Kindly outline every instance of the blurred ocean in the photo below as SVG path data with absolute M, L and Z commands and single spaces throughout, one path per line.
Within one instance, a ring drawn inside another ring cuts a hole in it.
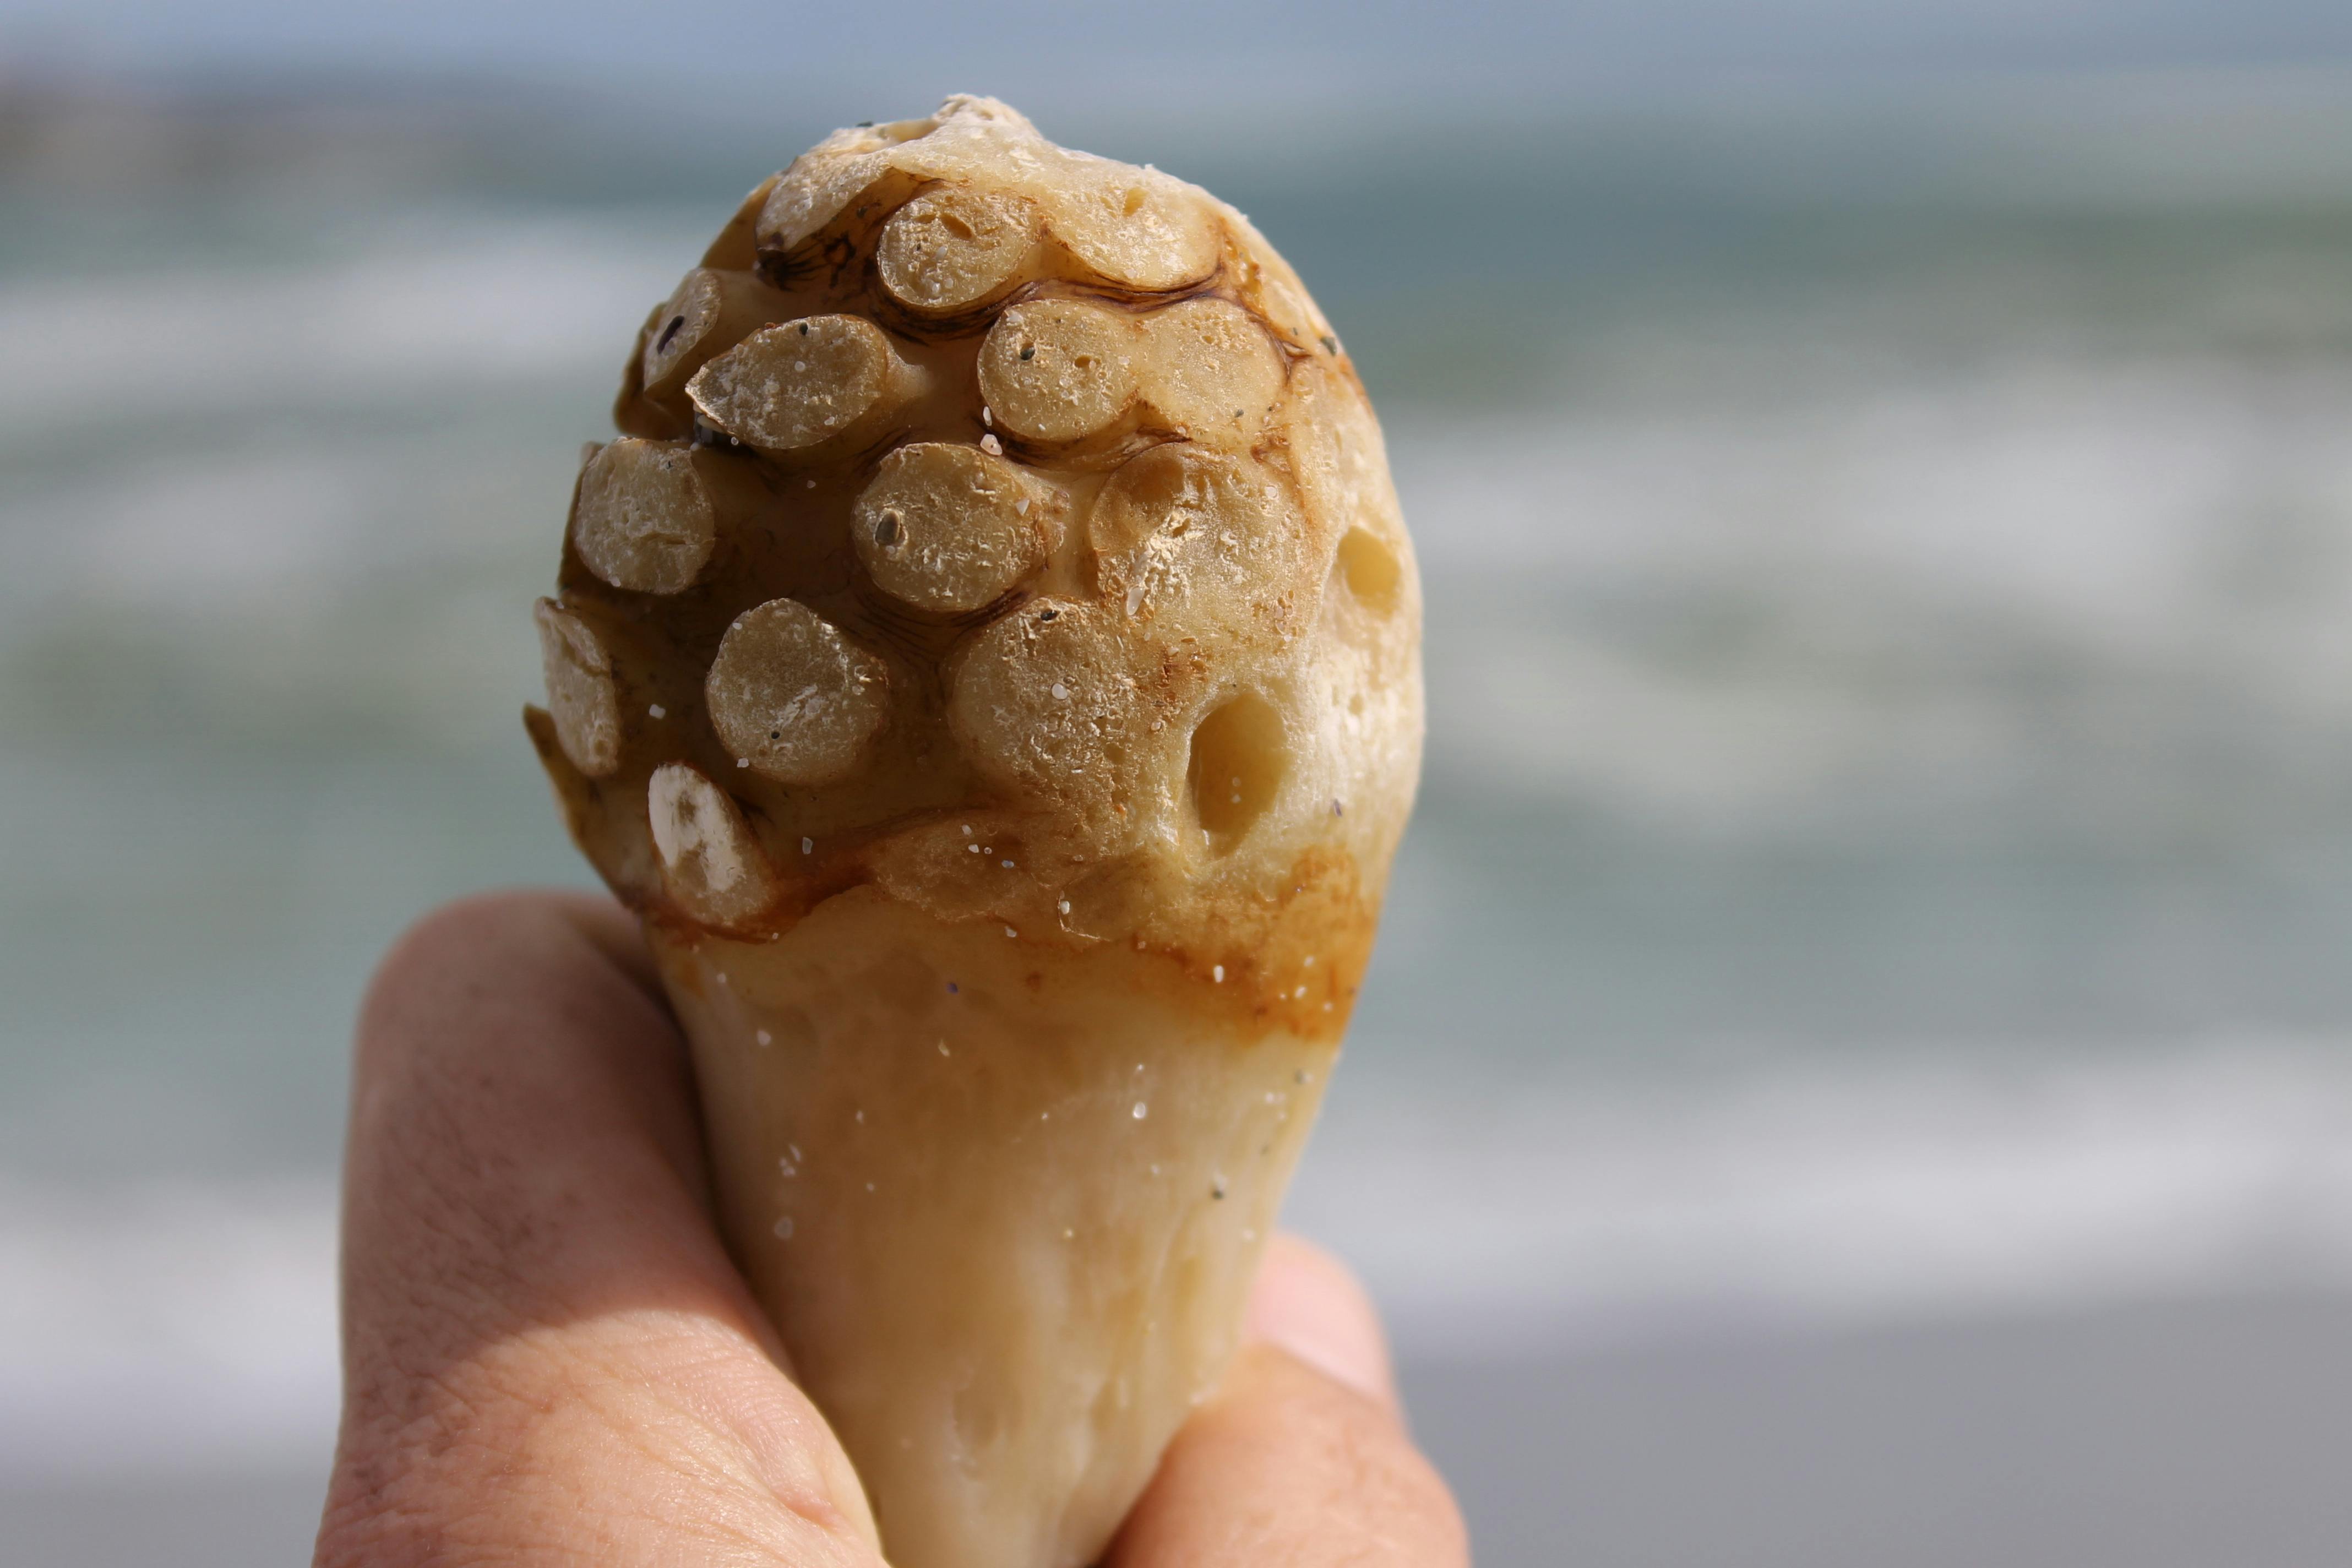
M 2338 1300 L 2352 1281 L 2352 102 L 2343 83 L 2187 80 L 1573 113 L 1538 123 L 1318 120 L 1265 151 L 1226 129 L 1053 123 L 1047 132 L 1195 177 L 1251 212 L 1324 300 L 1381 405 L 1429 587 L 1430 767 L 1356 1032 L 1290 1215 L 1369 1272 L 1410 1364 L 1496 1364 L 1805 1328 L 1844 1332 L 2248 1297 Z M 321 1474 L 333 1418 L 332 1188 L 350 1014 L 374 954 L 434 900 L 518 879 L 584 885 L 516 720 L 540 682 L 527 605 L 551 580 L 576 447 L 596 434 L 633 329 L 748 185 L 826 128 L 821 122 L 634 129 L 532 104 L 21 99 L 0 111 L 0 1494 Z

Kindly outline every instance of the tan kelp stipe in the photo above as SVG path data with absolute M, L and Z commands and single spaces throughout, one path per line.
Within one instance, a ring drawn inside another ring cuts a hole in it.
M 758 189 L 638 335 L 615 411 L 621 436 L 584 458 L 556 598 L 538 609 L 550 703 L 526 715 L 576 840 L 642 917 L 696 1055 L 728 1240 L 867 1485 L 898 1568 L 1081 1568 L 1097 1558 L 1174 1431 L 1229 1360 L 1246 1289 L 1339 1047 L 1415 783 L 1422 731 L 1418 583 L 1374 417 L 1342 349 L 1294 274 L 1238 213 L 1171 176 L 1055 148 L 1003 103 L 957 97 L 930 119 L 839 132 Z

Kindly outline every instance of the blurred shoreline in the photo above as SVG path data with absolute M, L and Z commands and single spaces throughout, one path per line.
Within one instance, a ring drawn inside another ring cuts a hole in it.
M 1531 1066 L 1505 1089 L 1476 1065 L 1455 1078 L 1352 1060 L 1340 1076 L 1285 1220 L 1351 1259 L 1381 1300 L 1400 1354 L 1412 1363 L 1454 1365 L 1647 1354 L 1675 1345 L 1811 1339 L 1970 1321 L 2062 1318 L 2149 1302 L 2280 1299 L 2352 1301 L 2352 1064 L 2333 1043 L 2242 1042 L 2122 1059 L 2012 1060 L 1996 1074 L 1957 1058 L 1886 1062 L 1758 1060 L 1694 1080 Z M 322 1169 L 197 1176 L 158 1170 L 111 1176 L 7 1174 L 0 1188 L 0 1478 L 296 1465 L 331 1431 L 335 1402 L 332 1175 Z

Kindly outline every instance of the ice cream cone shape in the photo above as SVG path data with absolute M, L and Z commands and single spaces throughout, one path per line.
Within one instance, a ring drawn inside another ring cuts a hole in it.
M 556 597 L 537 611 L 550 701 L 527 718 L 575 839 L 644 922 L 695 1058 L 728 1242 L 864 1480 L 898 1568 L 1079 1568 L 1097 1560 L 1188 1411 L 1213 1390 L 1234 1349 L 1246 1291 L 1339 1047 L 1416 782 L 1422 727 L 1418 584 L 1374 418 L 1341 347 L 1293 274 L 1239 215 L 1181 181 L 1056 148 L 1002 103 L 954 98 L 931 119 L 839 132 L 760 188 L 640 334 L 616 411 L 621 437 L 584 457 Z

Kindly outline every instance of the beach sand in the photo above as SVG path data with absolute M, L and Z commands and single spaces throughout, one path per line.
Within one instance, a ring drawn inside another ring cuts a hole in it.
M 2352 1298 L 2272 1297 L 2145 1303 L 2037 1317 L 1899 1325 L 1504 1362 L 1408 1364 L 1403 1378 L 1419 1436 L 1458 1489 L 1483 1568 L 2303 1568 L 2352 1559 L 2352 1495 L 2342 1480 L 2352 1441 Z

